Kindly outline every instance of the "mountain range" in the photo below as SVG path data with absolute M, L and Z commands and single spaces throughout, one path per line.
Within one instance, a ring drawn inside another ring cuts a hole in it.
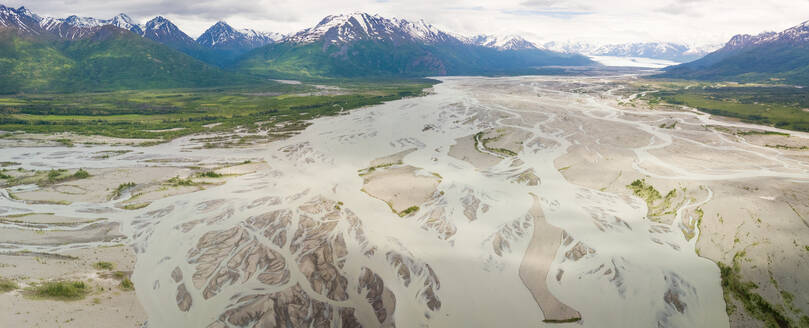
M 698 47 L 683 44 L 668 42 L 656 42 L 613 44 L 600 45 L 583 42 L 547 42 L 542 45 L 543 48 L 566 53 L 576 53 L 593 56 L 635 57 L 666 60 L 681 63 L 689 62 L 700 58 L 721 46 L 710 45 Z
M 195 40 L 166 18 L 158 16 L 141 25 L 122 13 L 110 19 L 73 16 L 62 18 L 41 17 L 22 7 L 16 9 L 0 5 L 1 52 L 0 63 L 5 69 L 0 74 L 4 79 L 0 92 L 41 91 L 64 91 L 129 88 L 209 86 L 218 78 L 222 84 L 265 79 L 269 77 L 300 78 L 356 78 L 379 77 L 391 78 L 470 74 L 528 74 L 537 72 L 545 66 L 597 65 L 585 56 L 560 53 L 540 48 L 518 36 L 502 37 L 486 36 L 466 37 L 443 31 L 423 21 L 410 21 L 360 13 L 328 16 L 311 28 L 289 35 L 235 29 L 221 20 Z M 103 71 L 96 67 L 102 60 L 105 64 Z M 138 75 L 136 71 L 152 72 Z
M 436 75 L 501 74 L 530 74 L 540 67 L 556 65 L 572 66 L 595 65 L 589 58 L 576 54 L 564 54 L 538 48 L 520 38 L 510 38 L 504 41 L 489 37 L 464 37 L 445 32 L 421 20 L 412 22 L 404 19 L 388 19 L 380 16 L 363 13 L 328 16 L 312 27 L 286 37 L 278 42 L 252 51 L 244 56 L 238 65 L 239 69 L 256 74 L 284 77 L 304 76 L 309 77 L 339 76 L 346 77 L 374 76 L 379 77 L 414 77 Z
M 217 22 L 195 40 L 166 18 L 159 16 L 139 25 L 124 13 L 108 19 L 74 16 L 63 18 L 40 17 L 24 7 L 12 8 L 0 5 L 0 89 L 1 93 L 184 87 L 198 87 L 264 81 L 268 78 L 320 79 L 329 78 L 404 78 L 446 75 L 500 75 L 533 74 L 554 70 L 553 66 L 598 66 L 585 55 L 642 57 L 682 62 L 700 58 L 706 49 L 671 43 L 639 43 L 595 46 L 583 43 L 549 43 L 538 45 L 516 35 L 505 36 L 481 35 L 470 37 L 444 31 L 422 20 L 415 21 L 358 13 L 327 16 L 312 27 L 287 35 L 235 28 L 222 21 Z M 802 83 L 808 80 L 809 22 L 778 33 L 770 32 L 757 35 L 736 35 L 721 49 L 692 62 L 667 68 L 664 77 L 722 80 L 758 81 L 771 78 Z
M 809 21 L 780 32 L 767 32 L 756 35 L 737 35 L 733 37 L 720 49 L 692 62 L 666 68 L 664 73 L 659 77 L 710 80 L 716 81 L 727 80 L 743 82 L 782 81 L 789 83 L 809 85 Z

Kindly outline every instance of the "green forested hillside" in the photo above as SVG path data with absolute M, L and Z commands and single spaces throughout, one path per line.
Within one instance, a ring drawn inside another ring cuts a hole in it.
M 320 42 L 305 44 L 282 43 L 265 46 L 249 53 L 235 66 L 241 71 L 257 75 L 281 78 L 364 77 L 419 77 L 441 75 L 473 75 L 528 74 L 535 73 L 540 66 L 553 65 L 583 65 L 594 64 L 588 58 L 578 55 L 568 55 L 538 50 L 511 50 L 505 51 L 489 48 L 459 44 L 426 45 L 409 42 L 398 42 L 374 40 L 359 40 L 348 44 L 337 45 Z
M 198 87 L 251 82 L 248 78 L 213 67 L 182 53 L 124 30 L 108 26 L 100 29 L 91 37 L 73 41 L 62 41 L 34 35 L 24 35 L 9 29 L 0 31 L 0 93 L 100 91 L 109 90 L 188 87 Z
M 717 81 L 726 80 L 744 82 L 758 82 L 769 81 L 803 85 L 809 85 L 809 47 L 799 46 L 791 44 L 778 44 L 769 46 L 756 47 L 740 51 L 717 58 L 709 57 L 694 62 L 668 68 L 660 77 L 694 79 Z

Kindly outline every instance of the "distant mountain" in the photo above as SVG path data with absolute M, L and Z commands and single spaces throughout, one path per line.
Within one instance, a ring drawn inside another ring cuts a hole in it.
M 520 36 L 514 35 L 502 36 L 502 37 L 491 35 L 479 35 L 468 39 L 469 43 L 490 48 L 494 48 L 500 50 L 536 50 L 540 49 L 538 46 Z
M 324 77 L 329 76 L 352 77 L 378 76 L 397 77 L 440 75 L 481 74 L 528 74 L 536 71 L 538 67 L 553 65 L 591 65 L 595 63 L 582 56 L 558 53 L 534 48 L 526 48 L 516 42 L 510 43 L 494 43 L 489 46 L 482 46 L 481 39 L 457 37 L 422 21 L 413 22 L 401 19 L 388 19 L 380 16 L 363 13 L 327 16 L 315 26 L 284 38 L 280 42 L 257 49 L 247 54 L 237 67 L 252 73 L 280 77 Z
M 767 32 L 756 35 L 737 35 L 733 37 L 720 49 L 707 55 L 703 58 L 696 61 L 666 68 L 666 73 L 658 76 L 664 77 L 709 80 L 727 80 L 745 82 L 756 82 L 773 80 L 805 85 L 809 84 L 809 21 L 778 33 L 772 32 Z
M 642 58 L 659 59 L 677 62 L 681 63 L 688 62 L 701 58 L 715 48 L 711 46 L 705 47 L 694 47 L 682 44 L 663 42 L 632 43 L 620 44 L 596 45 L 582 42 L 548 42 L 543 45 L 544 48 L 569 53 L 578 53 L 590 56 L 638 57 Z

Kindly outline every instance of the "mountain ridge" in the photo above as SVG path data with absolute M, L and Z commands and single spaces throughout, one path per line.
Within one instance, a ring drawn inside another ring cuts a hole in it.
M 741 82 L 752 82 L 783 81 L 790 83 L 809 85 L 809 20 L 780 32 L 765 32 L 755 35 L 743 34 L 735 35 L 721 48 L 696 61 L 679 65 L 667 67 L 664 73 L 657 76 L 668 78 L 682 78 L 704 80 L 729 80 Z
M 636 57 L 667 60 L 682 63 L 696 60 L 706 55 L 717 48 L 718 46 L 711 45 L 700 47 L 692 46 L 684 44 L 671 42 L 650 42 L 618 43 L 599 45 L 582 42 L 547 42 L 542 45 L 544 48 L 569 53 L 579 53 L 590 56 Z
M 378 76 L 405 76 L 409 77 L 438 75 L 493 74 L 530 74 L 542 66 L 568 66 L 597 65 L 588 58 L 578 55 L 563 54 L 534 47 L 516 44 L 516 38 L 512 38 L 512 43 L 488 43 L 446 32 L 422 20 L 416 21 L 372 15 L 365 13 L 328 15 L 314 26 L 290 35 L 276 43 L 251 51 L 239 63 L 239 68 L 255 74 L 277 77 L 291 77 L 297 74 L 309 77 L 336 76 L 343 77 Z
M 26 82 L 22 75 L 6 75 L 21 84 L 11 87 L 12 91 L 58 90 L 62 91 L 113 88 L 131 88 L 210 85 L 215 75 L 224 83 L 276 77 L 295 78 L 414 78 L 439 75 L 498 75 L 535 74 L 547 66 L 577 66 L 598 65 L 584 56 L 559 53 L 543 49 L 519 36 L 487 36 L 467 37 L 444 31 L 422 20 L 410 20 L 358 13 L 325 16 L 317 25 L 286 36 L 244 29 L 238 30 L 223 21 L 217 22 L 195 41 L 167 18 L 158 16 L 143 24 L 137 24 L 128 15 L 120 14 L 107 20 L 74 15 L 64 18 L 43 18 L 22 7 L 16 9 L 3 6 L 0 10 L 0 25 L 16 29 L 6 38 L 10 48 L 17 40 L 28 39 L 32 48 L 9 53 L 10 70 L 17 72 L 37 65 L 20 55 L 38 48 L 44 60 L 50 60 L 54 68 L 52 73 L 36 71 L 44 75 L 30 81 L 43 81 L 36 85 Z M 179 80 L 165 74 L 184 76 Z M 132 70 L 145 69 L 144 75 Z M 210 68 L 205 63 L 226 69 Z M 121 47 L 132 47 L 129 52 Z

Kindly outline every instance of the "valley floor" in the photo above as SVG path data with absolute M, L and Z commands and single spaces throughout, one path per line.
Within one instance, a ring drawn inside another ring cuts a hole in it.
M 2 139 L 5 184 L 0 194 L 0 289 L 0 321 L 45 327 L 139 326 L 248 327 L 282 326 L 401 327 L 540 327 L 802 327 L 809 322 L 809 242 L 809 134 L 730 121 L 676 106 L 649 106 L 631 92 L 635 77 L 589 77 L 444 78 L 427 96 L 400 100 L 314 120 L 297 134 L 255 144 L 218 144 L 232 136 L 224 131 L 181 137 L 160 145 L 136 146 L 123 139 L 110 139 L 106 145 L 64 144 L 23 135 Z M 41 293 L 40 285 L 57 280 L 84 281 L 88 287 L 75 298 Z M 238 131 L 240 139 L 259 131 Z

